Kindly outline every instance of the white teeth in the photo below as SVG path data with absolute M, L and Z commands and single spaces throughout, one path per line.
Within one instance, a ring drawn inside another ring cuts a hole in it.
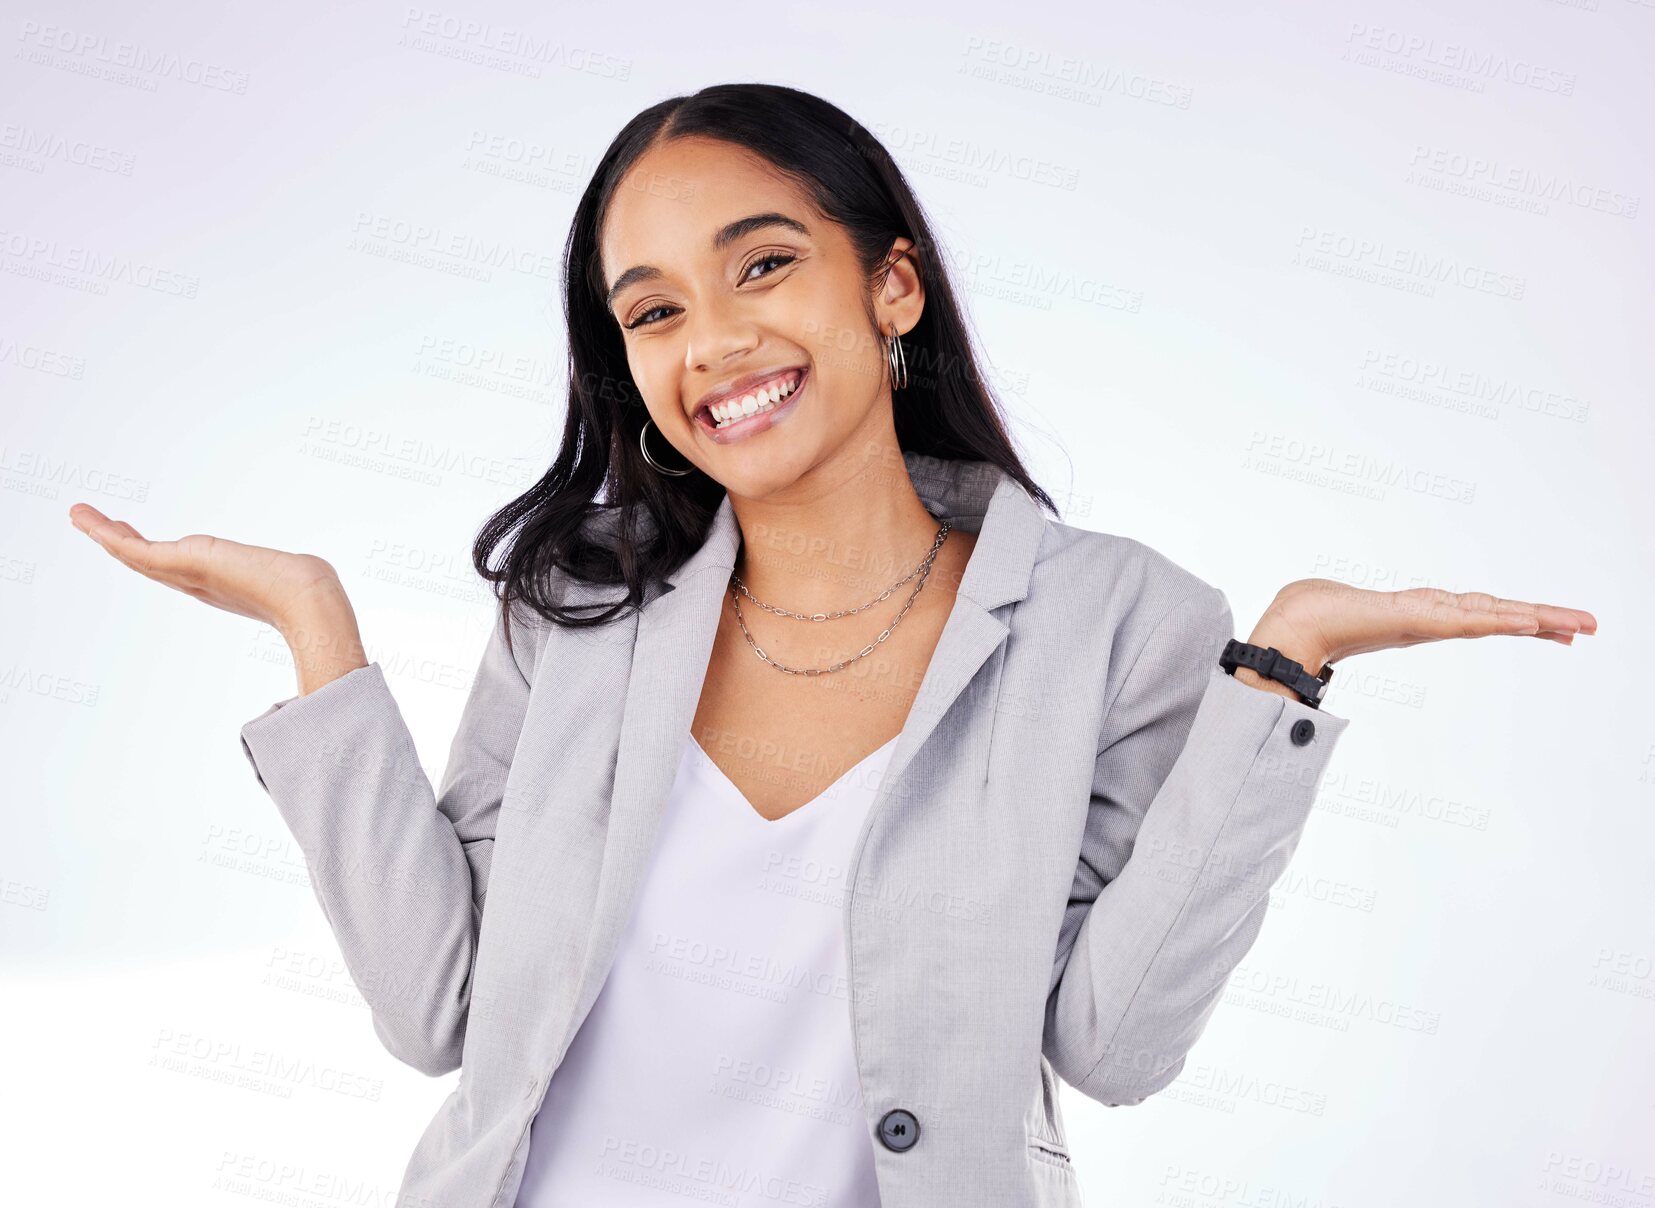
M 769 387 L 728 402 L 715 405 L 709 409 L 715 421 L 715 427 L 723 427 L 733 422 L 774 407 L 797 388 L 798 378 L 777 383 Z

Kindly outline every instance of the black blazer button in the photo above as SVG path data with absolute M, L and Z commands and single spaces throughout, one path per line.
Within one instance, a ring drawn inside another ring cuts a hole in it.
M 1295 722 L 1290 731 L 1290 737 L 1293 744 L 1301 746 L 1307 745 L 1313 738 L 1315 731 L 1314 721 L 1302 718 Z
M 880 1141 L 889 1149 L 896 1152 L 903 1152 L 911 1148 L 917 1141 L 920 1129 L 916 1117 L 909 1111 L 902 1109 L 891 1109 L 881 1118 L 878 1129 Z

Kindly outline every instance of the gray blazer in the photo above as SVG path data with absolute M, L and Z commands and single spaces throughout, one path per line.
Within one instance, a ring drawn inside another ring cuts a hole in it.
M 948 619 L 855 844 L 844 892 L 849 1021 L 883 1208 L 1076 1208 L 1080 1203 L 1054 1078 L 1105 1105 L 1135 1104 L 1172 1083 L 1266 916 L 1269 890 L 1288 865 L 1345 719 L 1237 681 L 1216 666 L 1234 624 L 1225 594 L 1137 540 L 1056 523 L 995 466 L 904 454 L 921 499 L 979 538 Z M 508 1208 L 518 1194 L 535 1114 L 568 1046 L 607 977 L 691 723 L 741 535 L 726 497 L 701 548 L 628 619 L 590 631 L 569 630 L 514 610 L 510 653 L 495 622 L 435 794 L 378 662 L 269 708 L 240 729 L 246 757 L 305 854 L 315 892 L 388 1052 L 429 1076 L 462 1071 L 407 1163 L 399 1203 Z M 568 581 L 566 600 L 612 598 L 616 590 Z M 712 1190 L 683 1170 L 684 1191 Z

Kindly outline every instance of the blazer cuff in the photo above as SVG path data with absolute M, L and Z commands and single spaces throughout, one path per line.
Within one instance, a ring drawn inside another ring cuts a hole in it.
M 1238 708 L 1245 711 L 1249 718 L 1248 723 L 1262 727 L 1258 735 L 1262 744 L 1281 745 L 1281 755 L 1294 757 L 1297 762 L 1324 762 L 1349 723 L 1349 719 L 1306 704 L 1297 699 L 1245 683 L 1216 665 L 1215 660 L 1195 724 L 1200 727 L 1203 713 L 1223 712 L 1227 714 Z M 1293 742 L 1290 730 L 1299 719 L 1313 722 L 1313 737 L 1303 744 Z M 1208 717 L 1208 726 L 1234 730 L 1234 722 Z
M 350 731 L 353 719 L 383 716 L 384 708 L 396 706 L 378 661 L 350 671 L 307 694 L 296 694 L 273 703 L 262 713 L 240 726 L 240 744 L 260 786 L 273 795 L 282 788 L 302 789 L 305 777 L 315 775 L 318 757 L 329 743 Z

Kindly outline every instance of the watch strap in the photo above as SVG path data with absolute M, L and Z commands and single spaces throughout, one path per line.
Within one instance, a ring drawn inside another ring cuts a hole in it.
M 1219 658 L 1219 666 L 1232 677 L 1237 667 L 1247 667 L 1263 677 L 1282 683 L 1294 691 L 1301 701 L 1312 708 L 1319 708 L 1333 673 L 1332 664 L 1326 664 L 1313 676 L 1302 664 L 1286 656 L 1275 647 L 1262 647 L 1232 638 L 1227 643 Z

